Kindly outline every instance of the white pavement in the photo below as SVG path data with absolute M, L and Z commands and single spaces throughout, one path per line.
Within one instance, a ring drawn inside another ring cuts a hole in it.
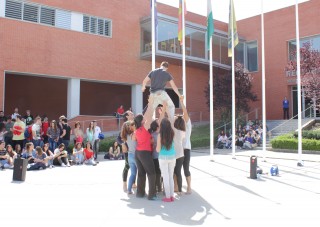
M 133 195 L 129 196 L 122 191 L 122 170 L 124 166 L 124 161 L 103 161 L 97 166 L 73 166 L 69 168 L 58 167 L 40 171 L 27 172 L 26 182 L 12 182 L 12 170 L 0 171 L 1 219 L 1 227 L 10 226 L 84 226 L 88 227 L 119 226 L 167 226 L 273 226 L 277 227 L 288 226 L 298 226 L 319 227 L 320 219 L 319 211 L 320 197 L 320 162 L 316 160 L 319 156 L 313 155 L 315 160 L 304 162 L 304 167 L 297 167 L 296 160 L 284 159 L 280 157 L 267 158 L 265 163 L 258 160 L 258 164 L 265 172 L 259 180 L 249 179 L 249 157 L 252 153 L 244 152 L 238 152 L 235 160 L 228 154 L 215 154 L 213 163 L 209 159 L 207 150 L 192 152 L 191 167 L 193 194 L 177 197 L 174 203 L 165 203 L 161 201 L 150 201 L 145 198 L 137 198 Z M 277 164 L 281 174 L 276 177 L 266 174 L 273 164 Z M 185 191 L 185 180 L 183 183 Z

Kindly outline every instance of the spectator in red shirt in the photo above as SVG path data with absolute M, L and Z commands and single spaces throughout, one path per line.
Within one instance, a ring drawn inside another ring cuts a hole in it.
M 49 125 L 48 118 L 46 117 L 44 117 L 44 119 L 42 123 L 42 134 L 43 142 L 44 144 L 48 143 L 48 138 L 47 131 L 49 127 Z
M 124 113 L 124 109 L 122 104 L 117 110 L 116 115 L 118 125 L 119 124 L 120 124 L 120 120 Z M 120 127 L 120 125 L 118 126 Z

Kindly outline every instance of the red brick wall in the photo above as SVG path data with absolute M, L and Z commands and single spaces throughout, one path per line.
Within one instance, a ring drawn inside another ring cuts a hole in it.
M 47 5 L 110 19 L 112 20 L 112 38 L 103 37 L 36 24 L 8 19 L 0 17 L 0 62 L 1 70 L 20 72 L 42 75 L 70 77 L 107 81 L 130 84 L 140 84 L 151 68 L 151 61 L 140 60 L 140 18 L 149 15 L 150 10 L 148 0 L 144 5 L 140 0 L 108 1 L 98 0 L 92 1 L 87 0 L 69 1 L 59 0 L 55 1 L 43 0 L 33 0 L 36 2 Z M 190 111 L 204 111 L 206 116 L 208 115 L 203 91 L 208 82 L 208 69 L 197 69 L 192 66 L 187 68 L 187 87 L 188 91 L 187 104 Z M 177 65 L 171 64 L 169 71 L 173 76 L 178 87 L 182 89 L 182 76 L 181 62 Z M 177 18 L 177 9 L 159 3 L 159 12 L 172 16 Z M 203 16 L 188 13 L 186 19 L 205 26 L 206 20 Z M 23 105 L 16 102 L 17 96 L 10 96 L 10 102 L 5 107 L 6 113 L 10 113 L 13 106 L 19 105 L 23 109 Z M 215 28 L 226 30 L 226 25 L 217 21 Z M 3 104 L 3 95 L 0 91 L 0 105 Z M 3 75 L 0 79 L 0 86 L 3 87 Z M 88 102 L 82 99 L 81 104 Z M 130 5 L 130 7 L 123 7 L 123 5 Z M 60 110 L 65 113 L 64 107 Z M 81 107 L 82 113 L 86 111 Z
M 295 6 L 264 14 L 265 16 L 265 54 L 266 76 L 266 101 L 267 119 L 282 119 L 282 101 L 285 95 L 291 102 L 292 107 L 291 94 L 291 87 L 292 83 L 288 83 L 288 78 L 286 77 L 284 69 L 286 65 L 288 57 L 288 41 L 296 38 L 295 21 Z M 259 72 L 253 74 L 254 78 L 254 89 L 258 95 L 259 101 L 253 104 L 252 108 L 257 107 L 261 108 L 262 103 L 261 86 L 261 34 L 261 25 L 260 16 L 255 17 L 243 20 L 237 22 L 239 32 L 241 36 L 245 37 L 247 41 L 253 40 L 257 40 L 258 42 Z M 310 1 L 299 5 L 300 37 L 313 36 L 311 35 L 320 34 L 319 26 L 317 21 L 320 21 L 320 15 L 319 11 L 320 5 L 320 1 L 314 0 Z M 292 113 L 292 109 L 290 109 L 290 116 Z

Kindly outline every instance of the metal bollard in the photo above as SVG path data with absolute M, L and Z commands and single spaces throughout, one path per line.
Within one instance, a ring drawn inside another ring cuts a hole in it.
M 257 179 L 257 157 L 255 156 L 251 156 L 250 159 L 250 178 L 253 179 Z

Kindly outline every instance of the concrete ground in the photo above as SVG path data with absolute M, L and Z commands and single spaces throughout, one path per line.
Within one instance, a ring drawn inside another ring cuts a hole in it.
M 218 150 L 214 157 L 214 162 L 210 161 L 207 150 L 192 151 L 191 168 L 193 193 L 189 195 L 176 196 L 175 203 L 165 203 L 161 201 L 149 201 L 145 198 L 137 198 L 133 195 L 129 196 L 122 191 L 122 180 L 121 176 L 125 161 L 101 161 L 98 166 L 73 166 L 69 168 L 58 167 L 41 171 L 27 172 L 26 182 L 12 182 L 12 170 L 0 171 L 1 219 L 1 226 L 87 226 L 93 227 L 112 226 L 202 226 L 299 226 L 318 227 L 320 223 L 319 207 L 320 201 L 320 156 L 312 155 L 304 157 L 304 167 L 297 167 L 296 157 L 291 154 L 267 153 L 265 163 L 258 157 L 258 164 L 265 172 L 259 179 L 249 179 L 249 158 L 251 154 L 260 155 L 262 151 L 247 151 L 237 152 L 234 160 L 230 154 L 231 150 Z M 271 176 L 268 172 L 273 164 L 277 164 L 280 172 L 279 176 Z M 184 190 L 187 183 L 183 180 Z

